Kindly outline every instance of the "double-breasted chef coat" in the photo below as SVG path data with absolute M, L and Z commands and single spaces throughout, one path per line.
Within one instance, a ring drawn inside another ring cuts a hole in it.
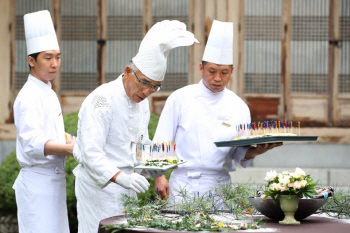
M 246 167 L 252 161 L 243 159 L 249 147 L 217 147 L 213 142 L 221 141 L 232 140 L 238 136 L 237 125 L 242 124 L 250 123 L 250 111 L 246 104 L 233 92 L 225 88 L 222 92 L 214 93 L 207 88 L 202 80 L 198 83 L 184 87 L 172 93 L 167 100 L 161 115 L 153 141 L 156 142 L 171 140 L 176 142 L 176 156 L 180 159 L 188 161 L 178 167 L 180 168 L 174 170 L 169 180 L 170 190 L 170 200 L 178 194 L 180 190 L 185 189 L 198 195 L 203 195 L 207 193 L 219 184 L 227 184 L 231 182 L 229 172 L 236 170 L 236 163 Z
M 51 83 L 46 84 L 33 76 L 29 75 L 28 80 L 20 91 L 14 103 L 14 116 L 17 133 L 16 146 L 16 151 L 17 159 L 21 167 L 20 172 L 13 186 L 15 190 L 18 214 L 19 233 L 27 232 L 44 233 L 50 232 L 55 233 L 68 233 L 69 229 L 66 200 L 66 185 L 65 172 L 64 168 L 66 156 L 44 155 L 44 146 L 48 140 L 55 142 L 65 144 L 65 133 L 61 107 L 56 94 L 51 88 Z
M 148 135 L 148 125 L 150 117 L 149 104 L 147 99 L 139 103 L 134 103 L 126 94 L 121 75 L 115 80 L 102 85 L 95 90 L 85 99 L 79 112 L 78 135 L 73 154 L 76 159 L 80 163 L 74 171 L 76 178 L 76 190 L 79 227 L 79 232 L 84 233 L 93 233 L 97 232 L 100 221 L 105 218 L 121 214 L 124 209 L 121 203 L 121 197 L 123 193 L 136 198 L 136 193 L 110 181 L 111 178 L 120 170 L 128 174 L 134 173 L 134 169 L 139 163 L 136 159 L 136 143 L 141 142 L 145 144 L 151 144 Z

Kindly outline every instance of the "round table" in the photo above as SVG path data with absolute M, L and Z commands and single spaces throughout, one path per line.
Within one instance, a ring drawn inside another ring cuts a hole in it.
M 255 233 L 266 232 L 273 232 L 296 233 L 294 232 L 303 233 L 331 233 L 335 232 L 340 233 L 350 233 L 350 221 L 344 221 L 333 218 L 326 217 L 317 215 L 313 215 L 303 220 L 302 220 L 300 225 L 282 225 L 275 221 L 268 218 L 264 216 L 264 221 L 266 224 L 266 229 L 259 230 L 259 229 L 252 231 Z M 122 216 L 117 216 L 104 219 L 100 222 L 100 226 L 97 233 L 109 233 L 113 230 L 109 231 L 100 227 L 108 225 L 112 225 L 125 219 L 124 215 Z M 170 231 L 139 229 L 124 229 L 123 231 L 119 231 L 124 233 L 131 232 L 153 232 L 151 233 L 160 232 L 173 232 L 175 231 Z M 241 230 L 240 233 L 245 231 Z M 256 217 L 257 219 L 261 217 Z M 271 229 L 271 231 L 266 230 Z M 237 232 L 236 230 L 232 232 Z

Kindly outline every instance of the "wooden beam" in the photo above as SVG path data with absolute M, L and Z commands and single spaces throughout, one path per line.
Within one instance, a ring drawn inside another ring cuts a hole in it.
M 15 68 L 16 48 L 16 9 L 16 0 L 10 0 L 10 14 L 11 18 L 10 23 L 10 33 L 11 37 L 10 48 L 10 63 L 11 61 L 10 68 L 10 93 L 11 91 L 10 97 L 10 101 L 9 105 L 10 109 L 10 115 L 8 119 L 8 122 L 14 122 L 13 105 L 17 94 L 15 94 Z
M 205 14 L 205 25 L 204 23 L 205 31 L 205 39 L 204 43 L 206 44 L 206 43 L 208 39 L 212 24 L 213 20 L 216 19 L 217 19 L 217 1 L 207 0 L 205 0 L 205 10 L 204 8 Z
M 228 0 L 228 4 L 227 9 L 228 7 L 227 21 L 233 22 L 234 31 L 233 52 L 233 61 L 234 71 L 230 81 L 227 87 L 228 88 L 233 91 L 243 99 L 244 85 L 244 0 Z
M 245 9 L 245 1 L 243 0 L 239 0 L 239 9 L 240 13 L 239 16 L 238 35 L 238 45 L 239 49 L 238 54 L 238 65 L 237 69 L 238 79 L 238 91 L 237 95 L 242 96 L 244 92 L 244 68 L 245 64 L 244 62 L 245 58 L 244 49 L 244 36 L 245 30 L 244 32 L 245 24 L 245 13 L 244 15 Z
M 152 0 L 143 0 L 143 36 L 145 36 L 149 29 L 152 27 L 153 23 L 152 16 L 153 16 L 152 7 Z
M 330 0 L 329 3 L 329 31 L 328 60 L 328 122 L 327 120 L 329 126 L 334 126 L 338 124 L 338 116 L 337 112 L 338 108 L 338 98 L 337 100 L 338 92 L 338 65 L 339 59 L 338 61 L 339 50 L 338 46 L 339 40 L 339 0 Z
M 0 52 L 2 55 L 2 67 L 0 71 L 0 91 L 1 95 L 0 102 L 0 125 L 8 122 L 12 120 L 11 111 L 12 113 L 12 109 L 11 94 L 12 96 L 11 88 L 11 84 L 12 76 L 11 78 L 12 61 L 14 54 L 11 48 L 14 46 L 13 33 L 14 29 L 13 20 L 14 13 L 11 9 L 13 2 L 9 0 L 5 0 L 0 2 L 0 13 L 2 17 L 0 24 Z
M 97 39 L 98 44 L 97 47 L 97 69 L 98 85 L 100 85 L 106 82 L 106 55 L 107 27 L 107 0 L 98 0 L 97 15 Z
M 196 43 L 191 46 L 192 52 L 190 49 L 190 55 L 189 59 L 190 69 L 189 69 L 192 74 L 189 78 L 189 84 L 197 83 L 201 80 L 201 76 L 199 70 L 199 63 L 201 62 L 205 46 L 205 3 L 204 1 L 196 0 L 189 0 L 190 5 L 189 9 L 190 9 L 189 15 L 190 21 L 190 31 L 194 33 L 195 37 L 197 38 L 200 43 Z
M 227 20 L 228 13 L 227 6 L 228 8 L 228 4 L 227 0 L 217 0 L 216 2 L 215 0 L 216 6 L 216 14 L 215 19 L 219 20 L 220 21 L 226 22 Z
M 291 71 L 291 17 L 291 0 L 282 0 L 282 32 L 281 55 L 281 87 L 282 93 L 280 102 L 282 107 L 281 109 L 284 120 L 291 120 L 291 104 L 290 100 L 291 88 L 291 83 L 290 79 Z
M 194 45 L 190 46 L 189 45 L 188 62 L 188 77 L 187 81 L 188 84 L 192 84 L 193 83 L 194 75 Z M 193 0 L 189 0 L 188 3 L 189 5 L 188 10 L 189 8 L 188 15 L 188 26 L 187 26 L 189 31 L 194 32 L 194 13 L 193 15 L 194 7 L 194 2 Z
M 61 49 L 61 8 L 60 6 L 61 0 L 52 0 L 51 3 L 51 15 L 56 33 L 56 35 Z M 56 74 L 55 78 L 52 83 L 52 87 L 55 91 L 60 100 L 61 82 L 61 70 L 59 70 Z M 66 56 L 64 59 L 68 59 Z

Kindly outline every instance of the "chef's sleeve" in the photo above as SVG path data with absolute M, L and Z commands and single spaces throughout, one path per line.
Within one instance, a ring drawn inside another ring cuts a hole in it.
M 52 140 L 42 129 L 42 125 L 44 121 L 44 114 L 40 104 L 36 103 L 20 103 L 16 110 L 14 111 L 18 111 L 17 116 L 19 116 L 15 118 L 15 124 L 16 126 L 18 139 L 25 153 L 29 156 L 33 158 L 45 158 L 44 151 L 44 147 L 47 141 Z
M 83 109 L 82 117 L 78 137 L 79 137 L 78 144 L 81 155 L 82 164 L 86 167 L 89 174 L 92 178 L 98 185 L 102 187 L 108 183 L 111 178 L 120 170 L 112 164 L 107 157 L 103 149 L 106 143 L 106 140 L 108 136 L 110 125 L 112 121 L 112 108 L 101 107 L 99 108 L 90 107 Z

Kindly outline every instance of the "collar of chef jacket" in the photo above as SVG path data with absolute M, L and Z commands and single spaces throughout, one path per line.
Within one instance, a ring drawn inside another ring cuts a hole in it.
M 48 91 L 52 89 L 52 85 L 51 82 L 47 82 L 49 83 L 47 84 L 35 77 L 30 74 L 29 73 L 28 80 L 35 82 L 38 85 L 40 89 L 47 91 Z
M 202 79 L 199 83 L 199 89 L 197 98 L 198 97 L 206 98 L 209 102 L 207 103 L 212 104 L 210 103 L 214 104 L 217 101 L 221 99 L 225 94 L 226 90 L 226 86 L 222 91 L 214 93 L 204 85 L 203 81 Z

